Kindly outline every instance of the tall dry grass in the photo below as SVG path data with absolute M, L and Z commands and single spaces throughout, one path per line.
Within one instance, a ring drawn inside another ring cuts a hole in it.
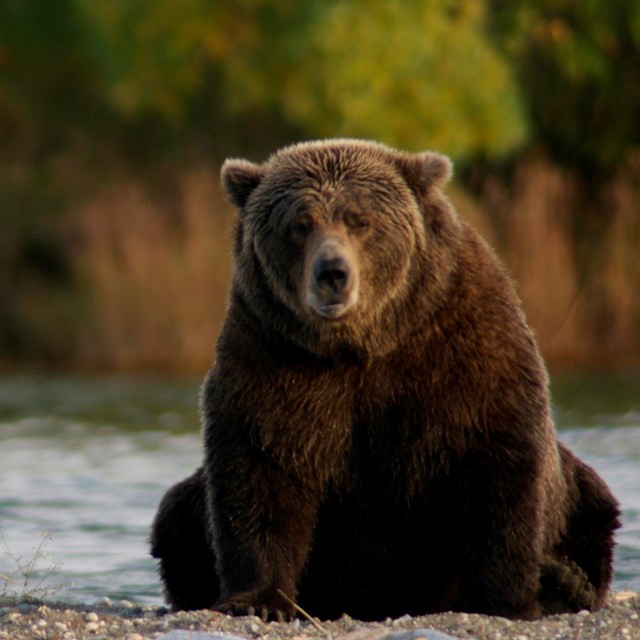
M 608 313 L 602 337 L 604 348 L 611 352 L 640 352 L 640 153 L 629 165 L 624 175 L 613 181 L 605 194 L 607 208 L 606 215 L 611 218 L 602 248 L 603 268 L 598 283 L 605 298 L 605 303 Z
M 637 360 L 640 355 L 640 169 L 638 158 L 597 189 L 585 184 L 570 170 L 553 165 L 542 159 L 530 159 L 518 167 L 509 185 L 488 182 L 480 204 L 486 220 L 493 220 L 493 235 L 499 251 L 512 272 L 530 322 L 535 329 L 543 354 L 555 365 Z
M 229 243 L 230 209 L 218 189 L 218 175 L 209 169 L 186 172 L 178 181 L 175 198 L 157 198 L 138 182 L 129 180 L 85 205 L 78 219 L 81 241 L 77 243 L 75 262 L 89 300 L 90 312 L 78 345 L 78 358 L 84 365 L 122 369 L 159 367 L 165 369 L 204 370 L 212 361 L 213 345 L 224 313 L 230 269 Z
M 220 190 L 217 173 L 209 169 L 185 171 L 175 182 L 176 187 L 160 195 L 133 179 L 122 180 L 118 186 L 85 204 L 78 219 L 81 240 L 75 246 L 75 264 L 88 299 L 88 313 L 76 346 L 77 360 L 85 366 L 125 369 L 154 368 L 202 371 L 211 363 L 214 341 L 223 318 L 230 273 L 230 223 L 233 213 Z M 514 276 L 529 320 L 536 332 L 543 353 L 552 364 L 589 363 L 640 357 L 640 161 L 629 165 L 595 194 L 589 194 L 574 174 L 540 159 L 521 163 L 509 184 L 488 180 L 481 198 L 473 198 L 459 184 L 453 191 L 454 203 L 498 250 Z

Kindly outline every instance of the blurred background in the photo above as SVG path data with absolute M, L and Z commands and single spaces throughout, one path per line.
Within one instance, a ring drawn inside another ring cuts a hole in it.
M 261 160 L 281 145 L 308 138 L 342 136 L 373 138 L 409 150 L 435 149 L 454 158 L 457 177 L 449 193 L 462 214 L 475 224 L 510 266 L 547 360 L 557 365 L 637 360 L 640 352 L 640 6 L 635 0 L 456 0 L 373 0 L 364 5 L 356 0 L 56 0 L 2 0 L 0 10 L 0 363 L 33 362 L 90 369 L 202 371 L 208 365 L 224 309 L 229 271 L 229 227 L 232 213 L 218 187 L 219 164 L 229 155 Z
M 614 588 L 640 590 L 640 1 L 629 0 L 153 0 L 0 0 L 0 549 L 0 598 L 24 594 L 87 602 L 107 596 L 160 604 L 161 591 L 146 541 L 153 513 L 165 489 L 198 466 L 202 449 L 198 432 L 197 387 L 210 363 L 225 307 L 233 213 L 218 185 L 219 165 L 228 155 L 260 161 L 282 145 L 309 138 L 343 136 L 373 138 L 407 150 L 435 149 L 454 158 L 457 174 L 448 191 L 460 213 L 479 229 L 510 268 L 552 374 L 553 409 L 561 438 L 605 478 L 622 504 L 624 525 L 618 536 Z

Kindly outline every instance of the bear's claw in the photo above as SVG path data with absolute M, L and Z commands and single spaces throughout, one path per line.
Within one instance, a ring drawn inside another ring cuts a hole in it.
M 295 619 L 295 612 L 293 606 L 285 602 L 272 603 L 271 605 L 261 604 L 254 604 L 250 603 L 262 600 L 253 594 L 238 594 L 214 605 L 213 610 L 222 613 L 233 616 L 257 616 L 264 622 L 286 622 Z

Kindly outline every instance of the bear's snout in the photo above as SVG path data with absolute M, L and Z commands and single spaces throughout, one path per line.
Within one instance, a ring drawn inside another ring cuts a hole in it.
M 333 320 L 341 318 L 355 305 L 358 299 L 358 274 L 357 263 L 348 242 L 336 237 L 320 238 L 311 251 L 307 262 L 306 295 L 306 302 L 309 308 L 316 314 L 324 318 Z
M 314 274 L 315 281 L 319 289 L 326 289 L 328 293 L 340 294 L 347 286 L 350 279 L 350 271 L 349 266 L 346 261 L 342 256 L 338 256 L 331 258 L 322 258 L 316 261 L 314 265 Z

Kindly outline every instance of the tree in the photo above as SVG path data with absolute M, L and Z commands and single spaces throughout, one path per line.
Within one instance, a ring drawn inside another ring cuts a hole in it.
M 504 51 L 511 57 L 529 109 L 534 135 L 555 159 L 578 168 L 591 176 L 612 173 L 624 162 L 630 149 L 640 145 L 640 4 L 635 0 L 584 0 L 577 2 L 566 0 L 518 0 L 514 2 L 490 0 L 494 36 Z
M 12 147 L 23 153 L 38 153 L 52 145 L 61 145 L 69 130 L 89 121 L 96 114 L 101 90 L 98 79 L 93 72 L 95 65 L 88 48 L 86 24 L 77 13 L 74 0 L 61 0 L 54 3 L 43 0 L 4 0 L 0 5 L 0 131 L 3 140 L 2 153 L 6 155 Z
M 109 86 L 110 101 L 126 115 L 152 111 L 177 120 L 188 112 L 188 105 L 211 84 L 216 85 L 216 103 L 208 106 L 237 116 L 272 111 L 311 136 L 345 135 L 377 138 L 410 149 L 437 147 L 459 157 L 477 153 L 500 154 L 520 144 L 527 134 L 518 91 L 507 62 L 486 35 L 483 0 L 409 0 L 373 0 L 364 7 L 358 0 L 241 0 L 210 3 L 200 0 L 157 0 L 132 3 L 127 0 L 95 0 L 83 6 L 93 24 Z

